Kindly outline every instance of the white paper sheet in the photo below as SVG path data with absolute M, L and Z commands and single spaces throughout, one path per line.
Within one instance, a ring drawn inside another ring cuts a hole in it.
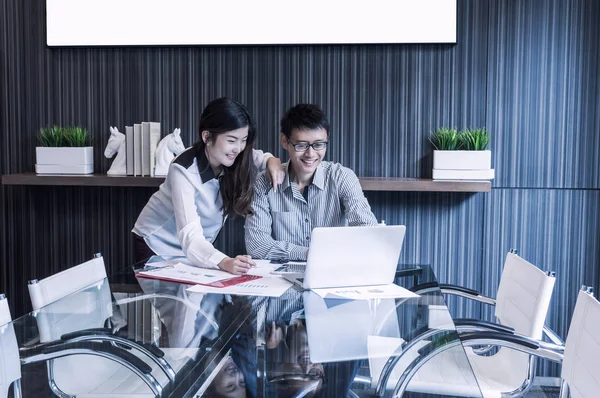
M 164 262 L 148 263 L 145 268 L 137 273 L 139 275 L 149 277 L 155 279 L 167 280 L 184 283 L 197 284 L 201 283 L 206 284 L 225 280 L 235 278 L 235 275 L 219 270 L 210 269 L 195 267 L 178 262 L 174 263 L 168 261 Z
M 326 288 L 318 289 L 312 289 L 316 294 L 325 299 L 338 299 L 363 300 L 372 299 L 395 298 L 408 298 L 419 297 L 418 295 L 404 288 L 394 284 L 389 284 L 387 285 L 366 286 L 354 287 Z
M 253 275 L 265 277 L 272 277 L 271 272 L 275 269 L 281 265 L 279 264 L 273 264 L 268 260 L 254 260 L 256 264 L 256 267 L 250 269 L 247 275 Z
M 193 286 L 187 289 L 188 292 L 203 293 L 211 293 L 255 296 L 279 297 L 293 285 L 283 278 L 275 277 L 264 277 L 259 279 L 221 288 L 209 287 L 211 286 L 197 285 Z

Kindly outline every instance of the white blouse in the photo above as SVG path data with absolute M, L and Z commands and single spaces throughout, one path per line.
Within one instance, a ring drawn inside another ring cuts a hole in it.
M 159 255 L 172 256 L 184 256 L 195 265 L 202 267 L 217 268 L 220 261 L 228 256 L 214 248 L 213 244 L 226 219 L 222 209 L 223 204 L 219 189 L 219 177 L 214 175 L 204 151 L 199 151 L 193 146 L 181 153 L 171 164 L 165 181 L 151 198 L 138 217 L 132 232 L 143 238 L 150 249 Z M 265 169 L 267 160 L 274 155 L 253 149 L 254 164 L 261 170 Z

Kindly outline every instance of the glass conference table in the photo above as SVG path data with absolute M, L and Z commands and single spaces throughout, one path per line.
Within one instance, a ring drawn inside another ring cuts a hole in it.
M 398 299 L 354 300 L 324 299 L 312 292 L 291 287 L 280 297 L 233 296 L 226 294 L 200 294 L 187 291 L 189 285 L 136 277 L 136 272 L 145 264 L 136 264 L 89 287 L 12 322 L 21 359 L 21 388 L 23 397 L 52 397 L 61 393 L 90 397 L 150 397 L 158 394 L 164 397 L 344 397 L 393 396 L 396 392 L 406 390 L 404 396 L 442 396 L 444 380 L 420 378 L 415 363 L 442 345 L 453 342 L 452 355 L 463 359 L 464 368 L 449 376 L 463 385 L 465 396 L 478 397 L 481 393 L 458 338 L 451 318 L 430 266 L 398 266 L 395 283 L 408 289 L 421 288 L 419 297 Z

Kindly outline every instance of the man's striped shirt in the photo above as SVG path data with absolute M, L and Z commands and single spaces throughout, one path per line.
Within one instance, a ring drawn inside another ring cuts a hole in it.
M 376 225 L 377 221 L 371 209 L 354 172 L 338 163 L 323 161 L 317 168 L 311 184 L 304 188 L 301 194 L 296 184 L 291 181 L 288 170 L 289 162 L 285 164 L 286 177 L 275 193 L 265 173 L 260 174 L 255 184 L 253 207 L 254 215 L 247 218 L 245 226 L 245 237 L 247 252 L 254 258 L 265 259 L 306 260 L 312 229 L 316 227 L 326 227 Z

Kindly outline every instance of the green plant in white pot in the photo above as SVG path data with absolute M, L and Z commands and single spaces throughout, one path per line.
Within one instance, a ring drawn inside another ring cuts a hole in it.
M 93 160 L 93 147 L 89 145 L 90 139 L 90 135 L 86 129 L 78 126 L 72 127 L 61 127 L 56 125 L 51 127 L 42 128 L 38 134 L 38 138 L 40 146 L 36 147 L 36 163 L 35 168 L 37 174 L 92 174 L 94 169 Z
M 491 167 L 491 151 L 487 149 L 490 141 L 490 136 L 485 128 L 467 129 L 457 133 L 456 129 L 440 128 L 432 133 L 430 137 L 430 141 L 435 148 L 433 158 L 433 179 L 472 180 L 489 180 L 494 178 L 494 171 Z

